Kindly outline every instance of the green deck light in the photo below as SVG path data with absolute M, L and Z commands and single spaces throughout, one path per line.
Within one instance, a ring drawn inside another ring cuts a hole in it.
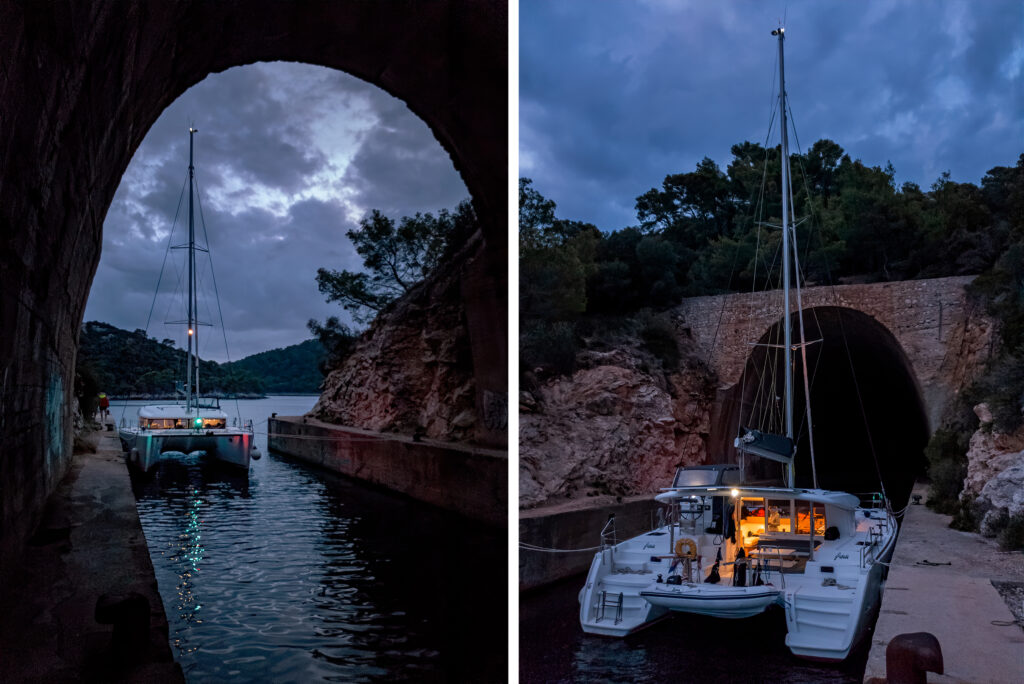
M 203 419 L 200 417 L 196 417 L 194 420 L 194 424 L 196 428 L 198 428 L 202 427 Z

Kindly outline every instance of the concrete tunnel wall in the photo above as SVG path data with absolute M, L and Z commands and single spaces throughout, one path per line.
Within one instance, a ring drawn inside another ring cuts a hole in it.
M 77 341 L 88 293 L 100 257 L 102 224 L 122 174 L 151 125 L 175 98 L 211 73 L 259 61 L 297 61 L 339 69 L 376 85 L 402 100 L 425 121 L 449 155 L 468 188 L 481 221 L 485 247 L 463 276 L 463 297 L 471 339 L 482 442 L 496 444 L 505 439 L 500 404 L 507 395 L 506 273 L 507 157 L 507 3 L 464 0 L 365 2 L 358 0 L 245 0 L 161 2 L 125 1 L 23 3 L 0 1 L 0 24 L 4 27 L 0 53 L 0 159 L 4 160 L 0 188 L 0 380 L 0 573 L 17 553 L 71 460 L 73 386 Z

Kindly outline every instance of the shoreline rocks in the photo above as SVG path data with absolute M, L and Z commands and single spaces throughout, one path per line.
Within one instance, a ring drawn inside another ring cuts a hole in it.
M 477 426 L 476 386 L 469 331 L 461 296 L 462 274 L 472 260 L 479 257 L 483 247 L 481 234 L 477 232 L 452 259 L 380 314 L 358 340 L 352 353 L 324 379 L 319 400 L 308 415 L 325 422 L 383 432 L 398 433 L 454 442 L 472 442 Z
M 577 370 L 570 376 L 553 377 L 536 383 L 532 391 L 520 392 L 520 509 L 597 496 L 625 497 L 651 492 L 671 481 L 676 467 L 705 462 L 714 384 L 711 372 L 689 349 L 684 349 L 678 370 L 667 371 L 645 348 L 638 336 L 629 334 L 604 348 L 586 349 L 577 355 Z M 594 339 L 584 342 L 599 347 Z
M 995 537 L 1013 517 L 1024 518 L 1024 427 L 1008 434 L 995 431 L 992 425 L 992 416 L 987 404 L 980 404 L 973 408 L 981 423 L 972 437 L 967 455 L 968 469 L 961 495 L 961 501 L 972 500 L 971 509 L 978 523 L 979 532 L 985 537 Z

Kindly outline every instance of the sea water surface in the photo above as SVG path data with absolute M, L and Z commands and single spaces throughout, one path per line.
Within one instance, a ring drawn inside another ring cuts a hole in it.
M 171 647 L 189 682 L 226 681 L 504 681 L 507 667 L 507 600 L 505 531 L 488 528 L 430 506 L 266 451 L 266 419 L 270 414 L 301 415 L 311 408 L 317 397 L 288 397 L 237 401 L 242 419 L 253 418 L 263 459 L 253 462 L 247 475 L 199 455 L 165 459 L 151 474 L 133 476 L 137 504 L 168 620 Z M 141 402 L 130 402 L 123 415 L 132 420 Z M 123 403 L 110 407 L 113 419 L 120 421 Z M 221 407 L 234 417 L 235 402 L 224 401 Z
M 813 663 L 796 657 L 785 646 L 786 625 L 783 610 L 774 608 L 756 617 L 738 620 L 683 614 L 678 614 L 624 639 L 582 633 L 579 623 L 578 593 L 586 578 L 580 576 L 525 595 L 520 602 L 520 681 L 525 682 L 601 682 L 605 684 L 631 684 L 667 682 L 741 684 L 748 683 L 827 684 L 859 684 L 862 680 L 870 643 L 869 635 L 845 662 L 833 665 Z

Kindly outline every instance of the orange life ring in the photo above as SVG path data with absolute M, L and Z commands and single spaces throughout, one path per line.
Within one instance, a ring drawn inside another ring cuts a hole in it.
M 697 554 L 697 546 L 694 540 L 689 538 L 681 538 L 676 541 L 674 549 L 676 556 L 681 557 L 696 558 Z M 684 553 L 684 546 L 686 550 Z

